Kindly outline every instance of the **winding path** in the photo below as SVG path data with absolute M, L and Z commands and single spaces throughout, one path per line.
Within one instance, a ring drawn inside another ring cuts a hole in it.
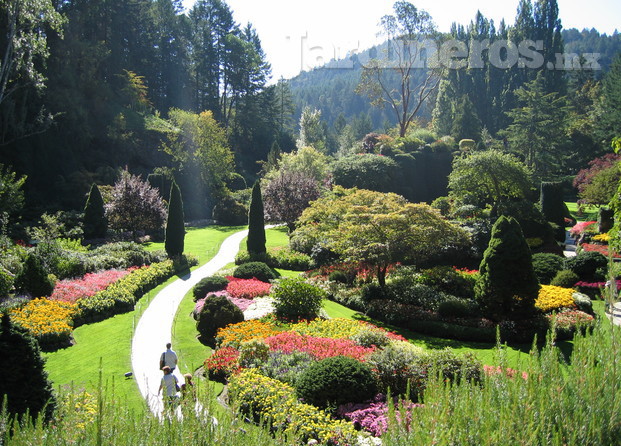
M 162 398 L 157 395 L 162 375 L 158 366 L 159 358 L 166 345 L 171 339 L 173 321 L 179 305 L 184 296 L 203 278 L 213 274 L 229 263 L 233 262 L 243 238 L 247 236 L 248 230 L 243 230 L 232 235 L 224 240 L 217 254 L 206 264 L 175 281 L 161 290 L 153 299 L 139 320 L 133 336 L 131 356 L 133 373 L 140 391 L 154 414 L 159 415 L 163 410 Z M 179 367 L 175 370 L 175 374 L 183 384 L 182 374 L 189 370 L 180 371 L 184 364 L 181 357 Z

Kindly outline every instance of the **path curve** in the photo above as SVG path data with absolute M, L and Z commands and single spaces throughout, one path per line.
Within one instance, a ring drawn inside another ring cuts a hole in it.
M 152 412 L 157 415 L 161 414 L 163 407 L 161 396 L 157 395 L 162 375 L 159 369 L 159 358 L 167 342 L 171 342 L 172 324 L 179 305 L 184 297 L 202 278 L 212 275 L 226 265 L 234 261 L 241 242 L 248 233 L 248 229 L 235 233 L 224 240 L 217 254 L 207 263 L 165 287 L 156 295 L 142 315 L 136 326 L 133 338 L 131 355 L 133 374 L 142 395 L 147 402 Z M 180 366 L 175 370 L 175 374 L 183 384 L 182 374 L 193 371 L 179 369 L 183 367 L 183 358 L 180 358 Z

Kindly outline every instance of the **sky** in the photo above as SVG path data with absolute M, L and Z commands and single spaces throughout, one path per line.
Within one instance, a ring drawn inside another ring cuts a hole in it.
M 343 58 L 349 53 L 362 51 L 384 40 L 377 36 L 381 17 L 392 12 L 393 0 L 225 0 L 233 12 L 234 19 L 242 26 L 250 22 L 257 31 L 268 59 L 272 66 L 272 81 L 292 78 L 303 70 L 309 70 L 330 60 Z M 447 32 L 454 21 L 466 25 L 475 17 L 477 10 L 497 24 L 504 18 L 507 24 L 513 24 L 519 0 L 480 0 L 474 1 L 452 0 L 410 0 L 416 7 L 428 11 L 440 31 Z M 558 0 L 559 14 L 564 28 L 595 28 L 601 33 L 612 34 L 617 28 L 621 33 L 621 0 Z M 184 6 L 189 9 L 196 0 L 184 0 Z

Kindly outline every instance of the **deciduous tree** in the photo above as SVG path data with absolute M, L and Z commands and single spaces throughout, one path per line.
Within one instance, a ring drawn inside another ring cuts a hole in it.
M 320 189 L 317 181 L 312 177 L 302 172 L 282 171 L 276 176 L 269 180 L 264 189 L 265 207 L 265 211 L 268 221 L 283 222 L 288 226 L 290 232 L 295 231 L 295 223 L 302 213 L 308 206 L 310 202 L 320 197 Z

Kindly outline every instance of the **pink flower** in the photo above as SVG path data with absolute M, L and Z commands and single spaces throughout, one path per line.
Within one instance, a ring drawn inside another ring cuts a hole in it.
M 54 300 L 75 303 L 77 300 L 92 296 L 101 291 L 128 274 L 136 268 L 131 268 L 126 270 L 110 270 L 99 272 L 86 274 L 82 279 L 68 279 L 58 282 L 50 298 Z
M 265 339 L 266 345 L 267 343 L 272 351 L 281 351 L 285 353 L 291 353 L 295 351 L 300 351 L 308 353 L 318 360 L 336 356 L 347 356 L 363 362 L 367 355 L 376 350 L 376 347 L 362 347 L 355 344 L 354 341 L 345 338 L 341 339 L 325 338 L 302 335 L 296 332 L 284 332 Z

